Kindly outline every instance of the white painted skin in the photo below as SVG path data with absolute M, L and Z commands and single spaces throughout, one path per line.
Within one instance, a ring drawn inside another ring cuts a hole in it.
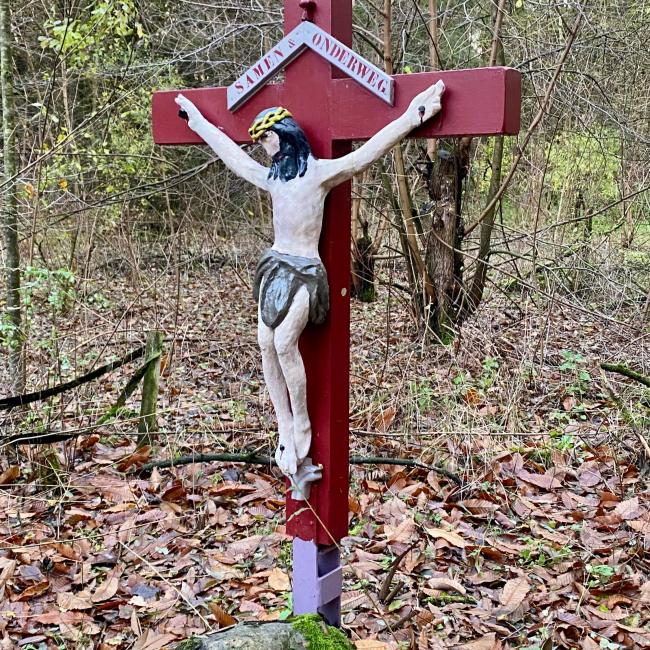
M 322 224 L 325 197 L 332 188 L 360 173 L 404 138 L 410 131 L 439 112 L 445 87 L 441 80 L 416 96 L 401 116 L 383 128 L 362 146 L 349 154 L 337 159 L 309 159 L 306 173 L 287 182 L 268 178 L 269 169 L 255 161 L 224 133 L 205 119 L 193 103 L 180 93 L 175 100 L 188 117 L 188 126 L 202 138 L 232 171 L 272 195 L 274 242 L 272 248 L 281 253 L 304 257 L 319 258 L 318 247 Z M 306 474 L 312 481 L 321 478 L 320 469 L 312 464 L 299 470 L 308 454 L 311 443 L 311 426 L 307 410 L 305 369 L 298 348 L 298 340 L 309 318 L 309 295 L 305 286 L 298 290 L 284 321 L 273 330 L 264 324 L 258 311 L 258 338 L 261 349 L 264 375 L 278 421 L 279 442 L 275 457 L 282 472 L 289 477 L 302 477 L 293 484 L 304 486 Z M 279 150 L 279 139 L 276 133 L 268 130 L 259 140 L 270 158 Z

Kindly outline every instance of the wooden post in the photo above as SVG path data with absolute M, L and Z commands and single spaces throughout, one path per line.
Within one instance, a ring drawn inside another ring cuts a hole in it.
M 152 443 L 152 433 L 157 431 L 156 409 L 159 390 L 160 369 L 163 344 L 163 333 L 157 330 L 149 331 L 146 342 L 145 361 L 148 365 L 143 379 L 141 409 L 138 429 L 139 433 L 137 447 L 139 448 Z

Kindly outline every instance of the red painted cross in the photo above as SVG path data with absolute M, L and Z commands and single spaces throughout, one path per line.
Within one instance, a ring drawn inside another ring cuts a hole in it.
M 367 139 L 403 113 L 414 95 L 442 78 L 445 84 L 441 114 L 413 132 L 410 137 L 513 134 L 519 131 L 520 103 L 520 74 L 505 67 L 395 75 L 394 107 L 389 106 L 309 49 L 288 65 L 284 83 L 267 85 L 234 113 L 226 109 L 226 88 L 209 88 L 183 91 L 208 120 L 222 128 L 232 139 L 240 143 L 251 142 L 247 130 L 256 115 L 265 108 L 280 105 L 286 107 L 305 131 L 315 156 L 322 158 L 340 157 L 351 150 L 351 141 Z M 307 372 L 308 404 L 313 431 L 311 453 L 312 460 L 323 465 L 323 479 L 312 486 L 309 502 L 313 512 L 303 503 L 287 498 L 287 530 L 292 536 L 326 545 L 339 541 L 348 531 L 349 390 L 350 230 L 351 184 L 347 182 L 332 190 L 326 202 L 320 251 L 330 282 L 331 308 L 326 324 L 307 328 L 301 339 L 301 348 Z M 157 144 L 193 144 L 203 142 L 178 116 L 178 106 L 173 102 L 178 91 L 155 92 L 153 99 L 153 132 Z M 319 0 L 313 15 L 313 22 L 347 46 L 352 42 L 352 0 Z M 297 0 L 285 0 L 284 18 L 286 35 L 300 23 L 302 13 Z

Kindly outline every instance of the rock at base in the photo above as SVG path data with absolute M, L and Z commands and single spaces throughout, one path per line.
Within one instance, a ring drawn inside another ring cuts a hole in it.
M 188 639 L 177 645 L 175 650 L 310 650 L 310 648 L 322 648 L 326 650 L 348 650 L 354 648 L 340 630 L 328 626 L 316 615 L 305 615 L 287 622 L 245 623 L 212 635 Z

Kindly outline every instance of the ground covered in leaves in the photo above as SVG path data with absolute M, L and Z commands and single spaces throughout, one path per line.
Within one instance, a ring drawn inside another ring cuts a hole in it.
M 350 500 L 350 535 L 341 542 L 344 566 L 343 624 L 359 650 L 465 648 L 469 650 L 580 648 L 650 648 L 650 502 L 644 453 L 643 390 L 629 381 L 600 375 L 601 361 L 626 361 L 647 372 L 647 345 L 634 326 L 551 302 L 515 295 L 516 310 L 494 297 L 452 347 L 426 347 L 416 335 L 402 296 L 384 289 L 377 303 L 352 307 L 352 454 L 416 459 L 430 466 L 438 464 L 461 478 L 462 486 L 432 469 L 353 467 Z M 34 650 L 56 648 L 157 650 L 184 638 L 243 621 L 284 619 L 291 613 L 290 540 L 284 531 L 284 485 L 275 468 L 221 464 L 194 464 L 137 474 L 143 462 L 201 452 L 272 451 L 273 415 L 262 382 L 255 339 L 249 268 L 245 261 L 183 275 L 155 273 L 156 296 L 126 295 L 119 274 L 75 297 L 75 305 L 58 319 L 57 366 L 51 349 L 35 348 L 30 362 L 32 390 L 84 372 L 141 344 L 147 326 L 163 329 L 167 338 L 159 421 L 162 431 L 154 446 L 135 452 L 136 394 L 113 420 L 95 428 L 133 371 L 127 367 L 69 395 L 3 416 L 2 428 L 13 433 L 84 430 L 84 435 L 54 446 L 5 448 L 0 482 L 0 648 Z

